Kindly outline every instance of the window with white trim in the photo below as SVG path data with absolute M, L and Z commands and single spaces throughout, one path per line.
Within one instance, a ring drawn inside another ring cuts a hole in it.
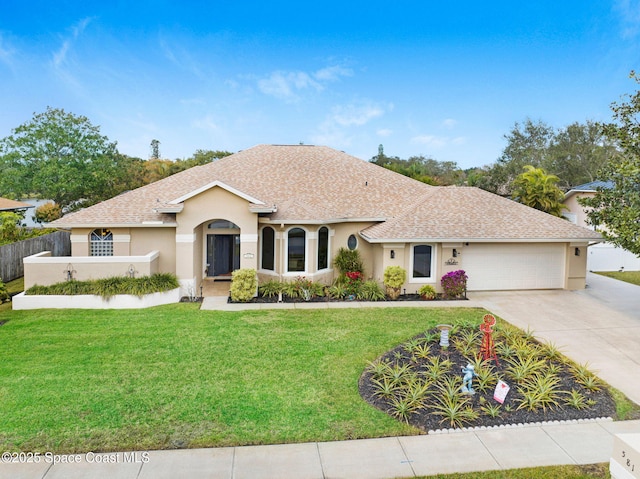
M 296 227 L 289 230 L 287 234 L 287 272 L 304 272 L 306 269 L 306 232 L 301 228 Z
M 433 276 L 432 272 L 433 260 L 432 262 L 433 247 L 430 245 L 421 244 L 412 246 L 412 278 L 417 279 L 429 279 Z
M 113 235 L 111 231 L 107 229 L 97 229 L 91 232 L 90 236 L 89 247 L 90 245 L 89 252 L 90 256 L 113 256 Z
M 273 271 L 275 268 L 275 232 L 273 228 L 269 227 L 265 227 L 262 231 L 261 265 L 261 269 Z

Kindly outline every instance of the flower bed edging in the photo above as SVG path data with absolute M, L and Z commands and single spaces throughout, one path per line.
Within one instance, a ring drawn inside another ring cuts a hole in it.
M 98 295 L 25 295 L 23 292 L 13 297 L 12 302 L 12 308 L 15 310 L 48 309 L 139 309 L 168 304 L 178 303 L 180 300 L 180 287 L 169 291 L 154 293 L 140 297 L 132 295 L 116 295 L 107 300 Z

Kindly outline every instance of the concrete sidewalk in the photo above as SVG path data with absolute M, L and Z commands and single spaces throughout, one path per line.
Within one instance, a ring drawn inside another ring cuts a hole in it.
M 613 445 L 613 435 L 620 433 L 640 433 L 640 421 L 615 422 L 608 420 L 544 424 L 472 430 L 414 436 L 333 442 L 144 452 L 97 455 L 63 456 L 59 459 L 79 459 L 75 464 L 51 463 L 42 458 L 39 463 L 17 464 L 0 462 L 0 479 L 64 479 L 84 478 L 107 479 L 190 478 L 257 479 L 264 478 L 293 479 L 316 478 L 385 479 L 449 473 L 569 464 L 588 464 L 610 461 Z M 271 305 L 231 305 L 213 300 L 204 303 L 203 308 L 231 311 L 244 309 L 291 308 L 295 309 L 349 307 L 483 307 L 523 329 L 531 329 L 538 338 L 554 342 L 566 356 L 580 363 L 588 362 L 600 377 L 640 404 L 640 316 L 640 287 L 627 285 L 614 280 L 590 277 L 588 291 L 528 291 L 471 293 L 469 301 L 398 303 L 306 303 Z
M 515 426 L 413 436 L 331 442 L 201 449 L 195 449 L 69 456 L 59 456 L 58 460 L 78 460 L 74 464 L 62 463 L 52 464 L 42 457 L 40 463 L 0 465 L 0 479 L 74 479 L 78 478 L 108 479 L 198 479 L 202 478 L 221 479 L 329 479 L 375 479 L 400 478 L 449 473 L 509 469 L 550 465 L 606 463 L 611 457 L 614 434 L 640 431 L 640 421 L 615 422 L 608 420 L 575 423 Z

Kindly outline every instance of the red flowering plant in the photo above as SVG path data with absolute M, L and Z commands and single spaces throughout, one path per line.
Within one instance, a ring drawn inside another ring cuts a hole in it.
M 446 298 L 457 298 L 466 293 L 467 283 L 468 277 L 464 270 L 457 270 L 445 274 L 441 279 L 441 284 Z
M 362 273 L 358 271 L 351 271 L 345 273 L 346 278 L 346 282 L 345 286 L 348 295 L 353 295 L 357 296 L 362 284 L 364 278 Z

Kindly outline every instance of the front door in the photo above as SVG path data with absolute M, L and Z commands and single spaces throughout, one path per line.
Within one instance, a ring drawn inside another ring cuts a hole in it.
M 207 236 L 207 275 L 216 277 L 225 276 L 230 276 L 234 270 L 239 269 L 240 257 L 240 239 L 239 235 L 226 235 L 212 234 Z

